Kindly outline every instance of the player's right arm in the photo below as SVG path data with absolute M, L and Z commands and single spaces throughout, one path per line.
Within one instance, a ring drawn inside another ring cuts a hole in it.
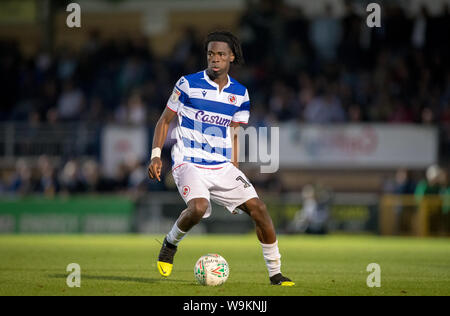
M 163 147 L 168 131 L 170 124 L 177 114 L 173 111 L 167 107 L 166 107 L 164 111 L 158 121 L 156 125 L 153 139 L 152 150 L 152 158 L 148 167 L 148 173 L 150 180 L 155 178 L 160 182 L 160 177 L 162 166 L 162 162 L 160 158 L 160 152 Z M 153 156 L 155 152 L 158 153 L 154 158 Z
M 181 106 L 186 102 L 189 89 L 189 84 L 185 77 L 181 77 L 177 82 L 171 95 L 168 101 L 165 109 L 157 123 L 155 130 L 152 147 L 152 151 L 151 160 L 148 169 L 148 176 L 152 179 L 156 178 L 159 182 L 162 166 L 162 162 L 160 158 L 161 150 L 165 142 L 170 124 L 177 114 Z

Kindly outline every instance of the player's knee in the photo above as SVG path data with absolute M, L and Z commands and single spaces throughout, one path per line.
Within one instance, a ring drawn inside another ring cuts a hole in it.
M 209 202 L 205 199 L 195 199 L 189 202 L 189 209 L 192 216 L 197 219 L 201 219 L 204 215 L 206 212 L 209 205 Z
M 261 201 L 260 202 L 257 207 L 258 208 L 258 212 L 262 217 L 266 217 L 268 216 L 268 212 L 267 209 L 266 204 Z
M 250 209 L 250 214 L 253 218 L 257 218 L 266 217 L 268 213 L 267 212 L 267 208 L 264 202 L 263 202 L 259 199 L 253 199 L 248 205 L 249 211 Z

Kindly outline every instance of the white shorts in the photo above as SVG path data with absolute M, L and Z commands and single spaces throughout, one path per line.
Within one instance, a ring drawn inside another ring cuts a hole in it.
M 208 209 L 203 217 L 206 218 L 211 215 L 211 200 L 218 204 L 223 206 L 229 211 L 234 214 L 241 213 L 241 210 L 237 211 L 236 208 L 252 198 L 257 198 L 258 196 L 254 188 L 244 174 L 231 163 L 227 163 L 221 167 L 213 168 L 197 166 L 191 163 L 184 163 L 175 167 L 172 172 L 175 183 L 182 197 L 186 204 L 192 199 L 197 198 L 206 198 L 209 202 Z

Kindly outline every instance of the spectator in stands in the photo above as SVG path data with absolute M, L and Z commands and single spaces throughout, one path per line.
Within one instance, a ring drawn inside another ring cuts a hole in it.
M 303 111 L 305 106 L 315 97 L 315 86 L 314 82 L 305 70 L 298 75 L 297 81 L 298 97 L 302 111 Z
M 78 60 L 74 53 L 70 48 L 66 47 L 64 47 L 61 51 L 60 57 L 58 61 L 57 67 L 57 71 L 58 79 L 63 81 L 68 80 L 70 80 L 74 75 L 76 71 L 78 64 Z
M 303 70 L 307 68 L 307 63 L 308 65 L 305 46 L 297 40 L 293 39 L 288 42 L 287 49 L 285 52 L 283 57 L 280 62 L 283 72 L 287 78 L 295 78 L 298 73 Z
M 435 114 L 433 110 L 430 107 L 426 106 L 425 108 L 424 106 L 421 112 L 421 115 L 420 120 L 421 118 L 421 123 L 425 125 L 433 125 L 435 122 Z
M 82 181 L 81 176 L 79 165 L 78 161 L 72 159 L 67 161 L 59 175 L 59 181 L 61 185 L 61 189 L 62 193 L 67 194 L 81 193 L 85 191 L 85 187 Z
M 415 181 L 411 178 L 411 173 L 408 169 L 404 168 L 398 168 L 393 179 L 388 179 L 384 185 L 384 192 L 392 194 L 405 196 L 414 194 L 416 185 Z M 401 231 L 403 213 L 406 207 L 401 203 L 397 203 L 393 208 L 394 217 L 394 222 L 395 232 L 398 233 Z M 408 199 L 408 197 L 405 198 Z
M 330 191 L 318 185 L 307 184 L 303 187 L 302 194 L 302 207 L 295 215 L 293 221 L 288 224 L 287 229 L 287 233 L 298 233 L 321 234 L 326 234 L 328 231 L 328 222 L 330 210 L 330 206 L 332 199 L 332 195 Z
M 83 93 L 81 89 L 77 88 L 73 80 L 64 81 L 63 90 L 57 102 L 57 106 L 58 114 L 59 119 L 65 121 L 72 121 L 79 120 L 84 107 L 85 102 L 85 98 Z
M 276 81 L 273 86 L 272 94 L 269 100 L 269 104 L 271 112 L 276 116 L 278 121 L 286 121 L 297 117 L 301 115 L 300 103 L 293 90 L 281 81 Z
M 147 171 L 146 164 L 139 161 L 136 156 L 132 155 L 126 159 L 126 164 L 129 174 L 127 186 L 128 190 L 135 194 L 139 194 L 141 192 L 146 190 L 147 182 L 146 169 Z
M 388 120 L 393 123 L 413 123 L 414 120 L 413 115 L 412 109 L 407 105 L 405 101 L 401 100 L 397 98 L 393 100 L 393 107 Z
M 130 173 L 128 168 L 125 162 L 123 162 L 118 165 L 115 176 L 114 177 L 114 188 L 116 192 L 125 192 L 128 186 Z
M 446 185 L 446 176 L 445 171 L 440 166 L 436 165 L 432 165 L 427 168 L 426 173 L 426 178 L 420 181 L 417 185 L 415 191 L 415 197 L 417 202 L 420 202 L 425 195 L 436 195 L 440 194 Z
M 102 174 L 98 162 L 92 159 L 90 159 L 82 163 L 81 172 L 81 176 L 80 176 L 83 188 L 87 193 L 97 193 L 95 192 L 101 193 L 110 192 L 114 190 L 114 184 L 113 180 L 109 179 Z
M 16 163 L 16 168 L 15 172 L 12 176 L 9 185 L 8 191 L 14 194 L 19 195 L 25 195 L 30 194 L 33 192 L 35 184 L 33 182 L 32 171 L 28 162 L 23 159 L 19 159 Z
M 411 173 L 408 169 L 404 168 L 400 168 L 395 172 L 395 176 L 387 181 L 384 186 L 384 191 L 388 193 L 403 195 L 407 195 L 414 194 L 416 185 L 415 181 L 412 178 Z
M 107 111 L 106 111 L 104 103 L 100 96 L 94 96 L 90 99 L 89 104 L 89 111 L 86 113 L 84 113 L 83 120 L 89 123 L 96 124 L 108 122 L 110 120 L 110 116 L 113 116 Z
M 421 49 L 426 46 L 427 38 L 427 27 L 429 30 L 429 13 L 427 7 L 423 4 L 420 9 L 418 14 L 414 17 L 412 29 L 411 40 L 412 44 L 414 48 Z
M 100 37 L 100 33 L 99 30 L 95 29 L 89 32 L 88 38 L 86 42 L 83 46 L 82 51 L 83 55 L 90 57 L 92 57 L 96 55 L 100 49 L 101 47 Z
M 122 95 L 126 95 L 130 93 L 133 89 L 139 86 L 144 82 L 147 69 L 145 64 L 140 56 L 132 55 L 126 60 L 121 69 L 118 75 L 118 86 L 119 90 Z
M 38 172 L 37 185 L 36 191 L 42 194 L 47 197 L 54 197 L 59 191 L 59 186 L 58 179 L 51 161 L 46 155 L 43 155 L 38 158 L 37 165 Z
M 338 18 L 334 17 L 333 7 L 330 3 L 326 3 L 323 15 L 313 20 L 310 24 L 310 40 L 319 59 L 328 62 L 335 61 L 337 54 L 337 50 L 340 44 L 342 37 L 342 21 Z
M 49 109 L 53 107 L 57 104 L 58 96 L 57 86 L 56 81 L 52 79 L 47 79 L 42 85 L 39 89 L 39 93 L 38 97 L 36 101 L 36 110 L 38 113 L 41 121 L 46 121 L 46 114 Z
M 146 123 L 147 119 L 147 112 L 146 107 L 143 101 L 141 93 L 135 89 L 130 95 L 126 101 L 126 103 L 119 106 L 116 112 L 116 120 L 118 123 L 142 126 Z
M 361 106 L 357 104 L 353 104 L 349 106 L 348 111 L 348 121 L 351 123 L 361 123 L 363 119 L 362 113 Z
M 420 181 L 416 188 L 415 195 L 416 202 L 421 206 L 427 207 L 429 219 L 431 222 L 433 219 L 430 214 L 437 214 L 442 213 L 447 215 L 450 210 L 450 188 L 448 182 L 447 170 L 437 165 L 428 166 L 426 173 L 426 180 Z M 444 220 L 434 221 L 435 228 L 436 232 L 441 230 L 448 233 L 448 226 L 444 216 Z M 425 197 L 430 197 L 426 201 Z M 424 200 L 425 205 L 421 204 Z
M 324 89 L 320 89 L 317 94 L 306 106 L 303 114 L 305 122 L 310 123 L 320 123 L 318 124 L 344 122 L 346 119 L 346 115 L 339 98 L 336 92 L 336 84 L 330 84 Z
M 128 114 L 128 122 L 132 124 L 133 125 L 144 125 L 146 122 L 147 116 L 146 107 L 142 99 L 142 97 L 139 91 L 133 91 L 133 92 L 128 100 L 127 104 Z

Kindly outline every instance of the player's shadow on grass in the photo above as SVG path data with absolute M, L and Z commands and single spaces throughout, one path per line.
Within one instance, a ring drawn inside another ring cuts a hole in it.
M 173 279 L 151 278 L 136 277 L 116 276 L 110 276 L 112 275 L 107 276 L 103 275 L 90 275 L 82 274 L 81 277 L 83 279 L 104 280 L 117 281 L 131 282 L 148 283 L 154 283 L 163 281 L 164 282 L 180 282 L 182 283 L 187 281 Z M 50 274 L 52 275 L 48 275 L 48 277 L 53 278 L 62 278 L 66 279 L 68 275 L 62 274 Z

